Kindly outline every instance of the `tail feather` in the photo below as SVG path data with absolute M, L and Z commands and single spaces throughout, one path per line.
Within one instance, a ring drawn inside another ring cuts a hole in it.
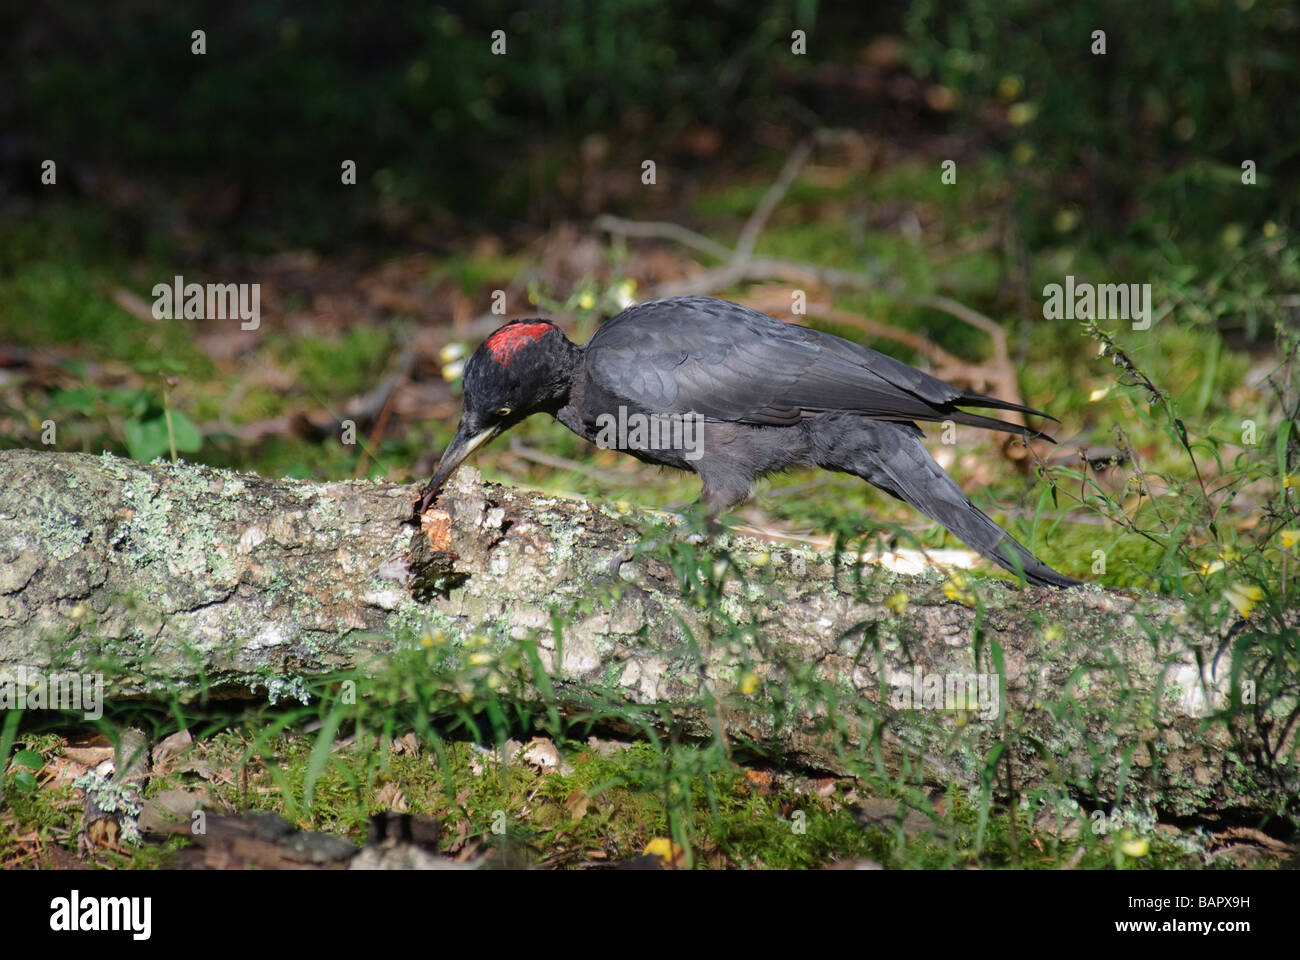
M 939 523 L 973 549 L 1013 573 L 1022 574 L 1029 583 L 1063 588 L 1078 585 L 1082 582 L 1062 575 L 1045 564 L 1003 530 L 973 504 L 935 461 L 914 434 L 901 425 L 877 422 L 873 442 L 854 445 L 853 463 L 831 467 L 851 472 L 910 505 Z
M 891 422 L 910 423 L 915 421 L 939 423 L 950 421 L 964 425 L 1004 432 L 1023 437 L 1027 440 L 1041 439 L 1052 443 L 1056 442 L 1052 436 L 1024 425 L 1006 422 L 995 418 L 957 409 L 945 409 L 939 408 L 932 413 L 910 410 L 905 414 L 900 414 Z M 891 419 L 880 415 L 874 415 L 876 419 L 886 420 Z M 1023 409 L 1009 404 L 1007 409 Z
M 1055 444 L 1055 440 L 1051 436 L 1028 427 L 965 411 L 957 410 L 942 417 L 957 423 L 1009 433 L 1023 437 L 1028 440 L 1042 439 Z
M 1058 419 L 1044 412 L 1028 406 L 1007 401 L 986 395 L 971 393 L 965 393 L 952 402 L 956 405 L 998 409 L 1019 412 L 1058 422 Z

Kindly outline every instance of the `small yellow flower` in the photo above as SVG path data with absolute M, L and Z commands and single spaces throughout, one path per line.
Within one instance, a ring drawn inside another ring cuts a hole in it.
M 1146 856 L 1149 851 L 1149 842 L 1146 838 L 1134 837 L 1130 835 L 1125 839 L 1121 840 L 1120 847 L 1121 852 L 1127 856 L 1133 858 L 1141 858 Z
M 665 866 L 670 864 L 683 854 L 683 848 L 667 838 L 655 838 L 650 841 L 643 850 L 643 855 L 651 855 L 659 857 Z
M 1047 641 L 1055 643 L 1063 639 L 1064 633 L 1060 626 L 1054 624 L 1044 629 L 1044 637 Z
M 759 683 L 759 676 L 750 670 L 742 675 L 739 685 L 739 689 L 742 694 L 746 696 L 750 696 L 757 690 Z
M 1292 529 L 1287 530 L 1282 530 L 1279 535 L 1280 543 L 1283 550 L 1290 550 L 1300 542 L 1300 530 Z
M 467 662 L 471 666 L 478 666 L 488 664 L 494 661 L 494 657 L 489 652 L 477 652 L 470 655 Z
M 1072 208 L 1064 208 L 1057 211 L 1053 218 L 1053 226 L 1056 231 L 1060 233 L 1069 233 L 1077 227 L 1080 221 L 1080 215 L 1078 211 Z
M 1242 617 L 1249 617 L 1263 595 L 1262 590 L 1258 586 L 1239 583 L 1235 583 L 1225 590 L 1223 595 Z
M 1007 121 L 1014 126 L 1023 126 L 1033 121 L 1038 113 L 1038 105 L 1032 102 L 1020 102 L 1010 106 L 1007 112 Z
M 891 595 L 885 602 L 886 606 L 896 615 L 902 615 L 908 605 L 909 599 L 906 593 L 900 591 Z
M 457 380 L 462 376 L 464 368 L 464 360 L 456 360 L 445 365 L 442 369 L 442 376 L 445 381 L 450 382 Z
M 1283 477 L 1283 488 L 1291 488 L 1300 486 L 1300 477 L 1295 474 L 1288 474 Z
M 1200 571 L 1201 575 L 1206 576 L 1224 569 L 1225 565 L 1222 560 L 1216 560 L 1209 563 L 1205 563 L 1201 564 Z
M 590 309 L 594 307 L 596 302 L 594 295 L 589 291 L 585 291 L 579 296 L 578 305 L 583 309 Z
M 456 342 L 446 344 L 439 353 L 440 360 L 445 364 L 464 358 L 465 353 L 465 347 L 463 343 Z
M 953 572 L 943 587 L 944 594 L 949 599 L 967 606 L 975 606 L 975 599 L 972 593 L 966 588 L 968 582 L 966 578 L 959 573 Z
M 1023 82 L 1020 76 L 1014 75 L 1005 75 L 999 81 L 997 89 L 999 97 L 1008 102 L 1014 100 L 1023 91 Z
M 1089 396 L 1089 402 L 1096 402 L 1106 397 L 1110 390 L 1109 386 L 1098 389 L 1092 391 Z

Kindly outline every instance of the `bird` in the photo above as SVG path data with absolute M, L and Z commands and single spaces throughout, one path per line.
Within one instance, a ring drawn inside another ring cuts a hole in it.
M 452 472 L 476 449 L 531 415 L 545 412 L 588 441 L 627 452 L 645 462 L 696 472 L 702 481 L 701 501 L 711 520 L 745 500 L 758 477 L 797 468 L 818 468 L 853 475 L 913 507 L 990 560 L 1033 584 L 1065 588 L 1082 583 L 1047 566 L 978 509 L 924 448 L 919 422 L 954 423 L 1051 441 L 1045 433 L 961 408 L 1013 411 L 1056 420 L 1034 408 L 962 390 L 886 354 L 807 326 L 784 322 L 742 305 L 709 297 L 672 297 L 636 303 L 598 327 L 585 345 L 576 345 L 549 319 L 518 319 L 497 329 L 470 355 L 463 368 L 464 409 L 457 431 L 415 504 L 423 516 Z

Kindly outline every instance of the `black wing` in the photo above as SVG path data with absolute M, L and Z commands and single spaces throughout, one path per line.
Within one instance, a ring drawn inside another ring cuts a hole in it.
M 697 413 L 713 419 L 746 423 L 788 425 L 826 410 L 847 410 L 882 420 L 959 422 L 1029 436 L 1042 436 L 1027 428 L 958 410 L 959 405 L 991 407 L 1047 416 L 1038 411 L 977 394 L 966 393 L 892 357 L 819 331 L 782 322 L 747 307 L 711 298 L 684 297 L 650 301 L 628 308 L 596 331 L 586 349 L 586 369 L 599 390 L 644 408 L 662 413 Z

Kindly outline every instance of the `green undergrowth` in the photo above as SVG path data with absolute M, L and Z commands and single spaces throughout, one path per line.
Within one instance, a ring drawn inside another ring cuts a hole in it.
M 1158 766 L 1161 734 L 1153 719 L 1167 690 L 1142 685 L 1103 637 L 1064 685 L 1031 709 L 1054 718 L 1051 726 L 1009 708 L 995 727 L 974 713 L 914 711 L 903 758 L 890 760 L 894 714 L 885 685 L 884 658 L 906 662 L 926 638 L 896 621 L 859 624 L 836 641 L 844 666 L 831 672 L 770 634 L 745 597 L 775 576 L 776 556 L 725 537 L 710 545 L 671 535 L 668 524 L 651 530 L 630 563 L 662 562 L 698 617 L 678 620 L 679 641 L 666 644 L 660 681 L 678 684 L 670 702 L 630 703 L 616 666 L 602 679 L 579 683 L 546 666 L 548 649 L 561 656 L 571 623 L 619 605 L 628 584 L 608 579 L 570 607 L 553 609 L 551 626 L 517 638 L 506 619 L 471 624 L 439 617 L 396 639 L 397 653 L 332 677 L 260 677 L 259 685 L 293 693 L 299 702 L 225 709 L 212 695 L 236 678 L 210 678 L 184 689 L 159 678 L 147 701 L 116 701 L 96 726 L 113 740 L 129 725 L 155 741 L 184 729 L 196 738 L 187 759 L 152 778 L 145 799 L 171 789 L 193 790 L 210 812 L 273 811 L 299 826 L 363 842 L 369 815 L 396 807 L 439 821 L 445 852 L 542 867 L 599 867 L 634 859 L 656 838 L 680 846 L 679 866 L 809 868 L 864 860 L 890 868 L 1201 868 L 1233 865 L 1217 855 L 1190 783 L 1154 807 L 1127 781 L 1139 771 L 1134 749 L 1150 749 Z M 1279 750 L 1295 702 L 1295 635 L 1264 597 L 1247 615 L 1207 592 L 1187 605 L 1199 630 L 1222 634 L 1232 696 L 1204 721 L 1205 727 L 1264 729 L 1264 742 Z M 855 561 L 869 540 L 845 522 L 831 552 L 806 556 L 810 575 L 901 613 L 924 590 L 939 590 L 977 612 L 968 637 L 970 669 L 1006 677 L 1006 653 L 984 623 L 1000 603 L 994 582 L 960 577 L 927 586 Z M 64 786 L 38 787 L 34 777 L 62 751 L 60 739 L 23 727 L 12 712 L 2 731 L 6 796 L 0 856 L 21 862 L 36 835 L 74 849 L 80 808 Z M 1277 777 L 1280 809 L 1254 823 L 1287 836 L 1297 812 L 1285 802 L 1295 758 L 1284 751 L 1251 765 Z M 1014 785 L 1012 756 L 1027 749 L 1055 759 L 1048 775 L 1031 785 Z M 101 856 L 104 866 L 157 866 L 181 840 Z M 1096 629 L 1083 621 L 1065 624 L 1044 613 L 1032 625 L 1049 644 Z M 823 761 L 800 765 L 784 761 L 792 735 L 813 734 Z M 882 684 L 880 706 L 860 698 L 848 674 L 869 671 Z M 112 678 L 149 670 L 110 658 L 82 664 Z M 934 786 L 921 755 L 938 758 L 958 775 L 944 790 Z M 1100 673 L 1115 690 L 1103 704 L 1079 697 Z M 747 735 L 721 733 L 724 721 L 745 715 Z M 1097 739 L 1098 709 L 1104 709 L 1106 735 Z
M 875 771 L 869 758 L 859 759 L 857 776 L 832 777 L 771 767 L 753 753 L 721 740 L 663 733 L 666 714 L 659 708 L 634 708 L 593 697 L 588 714 L 564 720 L 545 702 L 523 702 L 509 694 L 511 671 L 524 671 L 535 650 L 526 643 L 495 650 L 473 636 L 458 644 L 431 636 L 367 679 L 355 674 L 309 684 L 311 705 L 249 708 L 234 712 L 173 699 L 168 705 L 116 705 L 96 726 L 113 741 L 126 726 L 144 730 L 155 741 L 182 728 L 192 731 L 196 741 L 149 782 L 144 801 L 176 788 L 193 791 L 209 814 L 253 810 L 278 813 L 302 829 L 326 831 L 363 844 L 369 815 L 395 806 L 438 821 L 448 853 L 469 845 L 492 861 L 552 867 L 603 867 L 636 858 L 657 837 L 680 844 L 679 866 L 805 868 L 868 861 L 891 868 L 1009 867 L 1142 869 L 1211 866 L 1197 832 L 1154 831 L 1154 824 L 1133 816 L 1109 832 L 1096 833 L 1096 816 L 1031 794 L 1011 813 L 991 788 L 934 792 Z M 55 769 L 64 750 L 59 735 L 6 731 L 13 738 L 5 778 L 6 813 L 0 816 L 0 862 L 30 866 L 32 835 L 75 852 L 81 812 L 79 794 L 68 784 L 37 786 L 20 775 L 26 770 Z M 98 866 L 147 868 L 165 865 L 183 837 L 97 854 Z M 803 691 L 796 676 L 790 695 L 828 696 L 813 684 Z M 539 763 L 530 752 L 537 744 L 556 748 Z M 832 696 L 825 703 L 847 716 L 855 711 Z M 614 722 L 642 736 L 610 735 Z

